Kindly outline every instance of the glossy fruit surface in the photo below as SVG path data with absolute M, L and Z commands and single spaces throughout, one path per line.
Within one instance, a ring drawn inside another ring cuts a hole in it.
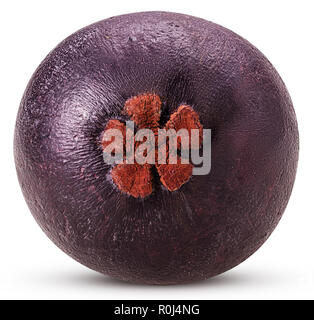
M 185 15 L 161 12 L 145 12 L 114 17 L 91 25 L 73 34 L 56 47 L 39 66 L 29 83 L 22 100 L 17 118 L 14 145 L 16 167 L 21 187 L 28 205 L 37 222 L 52 241 L 73 258 L 92 269 L 122 280 L 151 284 L 172 284 L 206 279 L 225 271 L 242 262 L 262 245 L 278 223 L 288 202 L 295 177 L 298 155 L 298 134 L 296 118 L 290 98 L 283 82 L 270 62 L 251 44 L 233 32 L 211 22 Z M 101 142 L 103 131 L 110 120 L 117 119 L 123 122 L 129 119 L 122 111 L 128 100 L 143 94 L 155 94 L 161 101 L 160 125 L 164 125 L 180 106 L 187 105 L 196 112 L 203 127 L 212 130 L 211 172 L 206 176 L 193 176 L 176 190 L 168 191 L 154 170 L 152 174 L 152 186 L 143 197 L 136 198 L 118 189 L 110 177 L 112 167 L 104 163 Z

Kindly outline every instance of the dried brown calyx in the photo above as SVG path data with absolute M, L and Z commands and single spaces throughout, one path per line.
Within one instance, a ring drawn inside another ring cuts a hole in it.
M 159 163 L 158 159 L 157 142 L 154 148 L 146 152 L 154 154 L 156 161 L 152 164 L 148 163 L 142 164 L 136 163 L 130 164 L 124 159 L 123 163 L 119 163 L 112 168 L 111 173 L 112 180 L 120 191 L 136 198 L 144 198 L 151 194 L 153 190 L 153 186 L 152 167 L 155 166 L 159 175 L 161 183 L 170 191 L 174 191 L 178 189 L 189 180 L 192 175 L 193 164 L 189 163 L 182 163 L 182 159 L 178 155 L 177 163 L 171 163 L 169 152 L 169 142 L 168 139 L 165 148 L 165 163 Z M 149 93 L 136 96 L 131 98 L 126 101 L 123 112 L 127 114 L 136 125 L 138 129 L 150 129 L 158 141 L 159 124 L 161 112 L 161 101 L 158 95 Z M 173 129 L 178 132 L 181 129 L 186 129 L 191 137 L 191 129 L 198 129 L 200 142 L 202 135 L 202 126 L 200 122 L 198 114 L 188 105 L 181 105 L 171 116 L 163 129 Z M 123 140 L 121 144 L 124 150 L 128 144 L 133 142 L 135 149 L 142 143 L 131 141 L 127 141 L 127 128 L 125 124 L 119 120 L 114 119 L 107 122 L 104 132 L 110 129 L 118 129 L 122 134 Z M 102 140 L 102 147 L 104 148 L 112 141 Z M 177 144 L 178 149 L 182 148 L 183 142 L 179 138 Z

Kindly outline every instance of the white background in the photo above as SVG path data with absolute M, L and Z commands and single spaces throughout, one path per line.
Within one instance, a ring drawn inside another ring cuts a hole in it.
M 147 1 L 133 0 L 95 1 L 91 0 L 17 1 L 0 1 L 0 55 L 1 151 L 0 166 L 1 170 L 0 189 L 1 198 L 0 221 L 0 298 L 7 299 L 169 299 L 314 299 L 314 212 L 313 208 L 314 192 L 313 155 L 314 105 L 313 101 L 314 87 L 314 36 L 313 1 L 243 1 L 239 0 L 222 1 L 170 0 Z M 172 11 L 194 15 L 220 24 L 238 33 L 259 48 L 275 66 L 285 82 L 293 100 L 299 124 L 300 138 L 300 159 L 296 183 L 287 209 L 279 225 L 265 244 L 249 259 L 229 272 L 200 283 L 176 286 L 147 286 L 133 285 L 112 280 L 82 266 L 61 252 L 42 232 L 31 215 L 20 190 L 16 176 L 13 155 L 13 133 L 16 115 L 23 92 L 33 72 L 49 51 L 67 36 L 84 26 L 111 16 L 127 13 L 152 10 Z

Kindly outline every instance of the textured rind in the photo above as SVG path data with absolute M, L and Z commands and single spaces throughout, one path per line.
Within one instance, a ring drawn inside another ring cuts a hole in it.
M 290 195 L 295 177 L 298 155 L 298 134 L 296 118 L 289 95 L 281 79 L 269 61 L 251 44 L 231 31 L 208 21 L 185 15 L 161 12 L 145 12 L 114 17 L 84 28 L 66 39 L 50 53 L 38 68 L 30 81 L 23 97 L 17 117 L 14 148 L 17 173 L 24 196 L 35 219 L 51 240 L 74 259 L 95 270 L 122 280 L 151 284 L 172 284 L 205 279 L 230 269 L 244 260 L 259 248 L 274 229 L 282 215 Z M 177 191 L 169 192 L 156 183 L 153 194 L 142 201 L 119 193 L 110 179 L 110 167 L 103 163 L 101 144 L 101 133 L 109 119 L 122 119 L 120 114 L 126 99 L 145 92 L 158 94 L 163 102 L 162 113 L 170 115 L 183 103 L 191 106 L 198 112 L 204 128 L 212 128 L 212 163 L 210 175 L 194 177 Z

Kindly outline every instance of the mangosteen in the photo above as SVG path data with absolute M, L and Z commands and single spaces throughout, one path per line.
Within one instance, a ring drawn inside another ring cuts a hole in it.
M 161 12 L 144 12 L 113 17 L 85 27 L 64 40 L 47 56 L 34 73 L 23 96 L 17 118 L 14 142 L 15 162 L 19 181 L 26 201 L 35 219 L 49 238 L 66 253 L 87 267 L 115 278 L 131 282 L 151 284 L 174 284 L 207 279 L 238 265 L 258 249 L 266 240 L 279 222 L 290 196 L 295 178 L 298 156 L 298 134 L 297 123 L 291 99 L 283 82 L 271 63 L 250 43 L 226 28 L 205 20 L 182 14 Z M 170 163 L 169 139 L 165 144 L 165 162 L 156 161 L 157 147 L 145 153 L 155 159 L 149 163 L 128 163 L 124 152 L 131 146 L 138 149 L 142 143 L 127 138 L 130 121 L 134 126 L 135 133 L 143 129 L 150 129 L 155 139 L 162 129 L 187 130 L 191 139 L 193 130 L 198 130 L 199 136 L 196 151 L 203 155 L 203 162 L 210 163 L 210 170 L 204 174 L 193 174 L 198 165 L 180 156 L 181 151 L 192 152 L 193 146 L 177 139 L 178 163 Z M 113 164 L 105 161 L 104 151 L 108 146 L 107 134 L 109 129 L 117 129 L 121 132 L 119 148 L 123 156 Z M 205 130 L 210 130 L 210 154 L 205 152 L 205 141 L 202 137 Z

